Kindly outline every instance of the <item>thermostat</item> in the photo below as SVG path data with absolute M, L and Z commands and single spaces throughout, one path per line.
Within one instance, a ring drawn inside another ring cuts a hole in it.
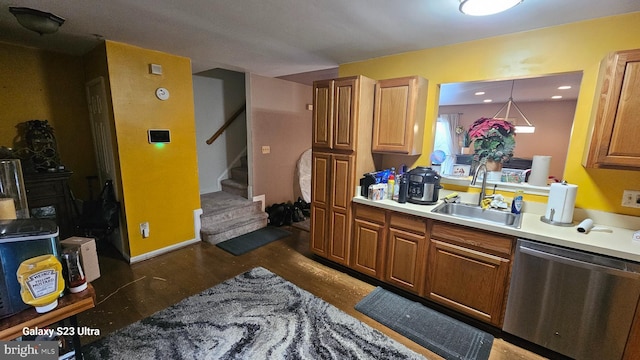
M 152 144 L 155 143 L 170 143 L 170 130 L 164 129 L 149 129 L 148 132 L 148 142 Z
M 169 99 L 170 95 L 168 90 L 165 88 L 161 87 L 156 89 L 156 97 L 159 99 L 164 101 L 165 100 Z

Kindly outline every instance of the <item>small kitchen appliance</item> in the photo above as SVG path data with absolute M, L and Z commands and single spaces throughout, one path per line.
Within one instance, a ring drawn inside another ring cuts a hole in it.
M 425 205 L 434 204 L 438 201 L 439 191 L 442 188 L 440 184 L 440 176 L 436 171 L 429 167 L 418 167 L 408 172 L 408 189 L 407 202 L 417 204 L 421 204 Z

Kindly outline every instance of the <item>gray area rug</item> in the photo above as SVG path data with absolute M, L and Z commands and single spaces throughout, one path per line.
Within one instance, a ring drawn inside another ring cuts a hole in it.
M 423 359 L 422 355 L 417 354 L 396 341 L 267 270 L 258 267 L 182 301 L 149 317 L 137 322 L 84 347 L 83 352 L 86 359 L 341 359 Z
M 269 243 L 280 239 L 287 236 L 292 235 L 289 231 L 272 226 L 267 226 L 265 227 L 237 237 L 216 244 L 216 246 L 234 255 L 238 256 L 244 254 Z
M 374 291 L 358 303 L 355 308 L 359 311 L 421 345 L 446 359 L 485 360 L 489 358 L 494 337 L 490 334 L 431 309 L 417 302 L 412 301 L 377 286 Z

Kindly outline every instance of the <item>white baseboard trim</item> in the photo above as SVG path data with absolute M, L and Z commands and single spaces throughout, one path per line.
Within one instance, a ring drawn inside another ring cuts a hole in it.
M 140 255 L 128 258 L 129 263 L 131 264 L 146 260 L 159 255 L 193 244 L 202 241 L 199 239 L 192 239 L 186 241 L 169 246 L 159 249 Z
M 203 213 L 203 209 L 195 209 L 194 212 L 194 227 L 195 239 L 200 240 L 201 240 L 201 217 L 200 217 Z
M 263 213 L 265 210 L 265 196 L 263 193 L 262 195 L 254 196 L 252 198 L 253 202 L 255 202 L 260 201 L 261 203 Z

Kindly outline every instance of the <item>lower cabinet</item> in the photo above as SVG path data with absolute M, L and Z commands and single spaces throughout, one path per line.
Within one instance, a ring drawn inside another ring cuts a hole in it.
M 362 205 L 356 205 L 354 208 L 354 233 L 352 239 L 352 256 L 351 267 L 355 270 L 372 277 L 382 280 L 383 278 L 386 238 L 385 215 L 385 211 Z
M 438 222 L 434 222 L 432 226 L 431 237 L 429 241 L 427 279 L 425 286 L 425 297 L 429 299 L 477 319 L 501 328 L 508 286 L 513 241 L 511 237 Z
M 425 236 L 426 232 L 426 224 L 424 219 L 417 217 L 407 216 L 392 212 L 390 215 L 388 237 L 388 249 L 386 259 L 386 271 L 384 280 L 391 284 L 408 291 L 419 295 L 423 295 L 427 245 Z
M 502 326 L 515 239 L 510 236 L 457 225 L 356 203 L 352 207 L 353 215 L 349 262 L 348 266 L 361 273 L 469 316 L 500 328 Z

